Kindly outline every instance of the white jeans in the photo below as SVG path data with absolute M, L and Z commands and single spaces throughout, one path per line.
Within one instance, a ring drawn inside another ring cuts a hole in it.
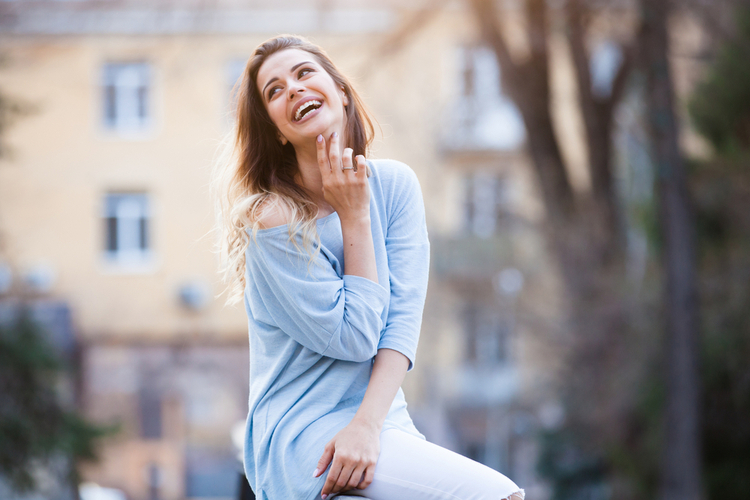
M 373 500 L 505 500 L 516 494 L 512 500 L 523 500 L 523 491 L 515 483 L 502 474 L 484 465 L 441 447 L 396 429 L 389 429 L 381 432 L 381 448 L 372 483 L 364 490 L 351 490 L 342 494 L 364 496 Z

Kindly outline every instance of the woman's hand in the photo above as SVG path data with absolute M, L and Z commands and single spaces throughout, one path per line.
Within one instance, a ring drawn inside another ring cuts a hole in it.
M 330 463 L 331 465 L 327 478 L 320 496 L 324 499 L 330 494 L 336 493 L 355 488 L 363 489 L 370 485 L 373 479 L 375 466 L 380 452 L 380 426 L 359 419 L 355 416 L 351 423 L 338 432 L 326 446 L 314 473 L 314 477 L 318 477 L 324 473 Z
M 367 180 L 367 168 L 364 156 L 358 154 L 355 160 L 356 166 L 352 158 L 353 150 L 347 147 L 341 153 L 338 134 L 334 133 L 330 140 L 330 148 L 326 148 L 326 142 L 322 135 L 317 136 L 317 159 L 322 177 L 324 198 L 338 213 L 341 220 L 354 220 L 369 219 L 369 188 Z

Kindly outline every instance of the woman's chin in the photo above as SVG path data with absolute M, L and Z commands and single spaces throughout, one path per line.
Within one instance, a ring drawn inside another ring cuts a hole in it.
M 298 143 L 307 145 L 311 141 L 316 141 L 319 135 L 323 135 L 326 142 L 330 142 L 330 137 L 333 132 L 337 131 L 341 134 L 344 129 L 343 125 L 341 123 L 337 123 L 327 120 L 316 120 L 314 116 L 312 121 L 306 126 L 302 127 L 297 131 L 298 135 L 298 139 L 292 143 L 300 142 Z
M 302 137 L 305 142 L 311 141 L 316 141 L 319 135 L 323 135 L 323 136 L 327 143 L 330 139 L 330 135 L 337 129 L 329 126 L 319 125 L 315 125 L 317 126 L 311 127 L 302 134 Z

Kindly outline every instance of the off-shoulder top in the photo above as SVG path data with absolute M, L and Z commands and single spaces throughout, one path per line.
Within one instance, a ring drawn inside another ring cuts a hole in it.
M 361 277 L 345 274 L 343 243 L 340 221 L 336 212 L 317 220 L 316 226 L 321 249 L 312 260 L 299 235 L 295 235 L 297 246 L 290 239 L 288 225 L 259 230 L 247 247 L 245 303 L 249 327 L 250 368 L 250 391 L 244 455 L 245 472 L 258 500 L 314 499 L 319 495 L 327 474 L 313 479 L 313 473 L 326 443 L 352 419 L 362 400 L 369 381 L 373 359 L 378 349 L 387 348 L 402 352 L 409 360 L 409 371 L 413 367 L 422 318 L 429 271 L 429 245 L 422 194 L 416 175 L 406 164 L 391 160 L 369 160 L 370 214 L 379 283 Z M 403 392 L 400 388 L 387 415 L 383 430 L 395 427 L 422 438 L 408 414 Z

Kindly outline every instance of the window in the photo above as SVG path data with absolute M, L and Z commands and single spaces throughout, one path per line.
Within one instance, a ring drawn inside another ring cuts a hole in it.
M 464 337 L 467 342 L 466 358 L 468 362 L 478 365 L 494 365 L 507 362 L 508 358 L 509 326 L 508 322 L 503 320 L 499 312 L 492 308 L 472 301 L 465 306 L 463 319 L 465 333 Z
M 501 93 L 500 76 L 496 58 L 489 48 L 481 46 L 464 47 L 460 57 L 461 73 L 461 94 L 464 99 L 480 101 L 485 107 L 488 101 L 495 102 L 501 100 Z
M 103 100 L 104 124 L 107 129 L 118 131 L 142 131 L 150 125 L 150 73 L 149 66 L 145 63 L 109 63 L 104 65 L 103 84 Z
M 108 260 L 123 264 L 137 264 L 146 262 L 151 257 L 149 232 L 150 212 L 148 196 L 143 193 L 110 193 L 105 196 L 104 211 L 105 235 L 105 254 Z
M 495 54 L 488 47 L 471 45 L 466 47 L 459 47 L 457 51 L 456 80 L 457 94 L 452 101 L 453 110 L 447 124 L 449 132 L 445 145 L 449 148 L 461 150 L 512 150 L 518 148 L 525 140 L 525 129 L 520 113 L 512 102 L 502 93 L 501 78 L 501 69 L 498 65 Z
M 509 193 L 507 181 L 501 178 L 497 173 L 477 171 L 469 174 L 465 177 L 464 230 L 482 238 L 487 238 L 496 233 L 500 221 L 509 214 Z

